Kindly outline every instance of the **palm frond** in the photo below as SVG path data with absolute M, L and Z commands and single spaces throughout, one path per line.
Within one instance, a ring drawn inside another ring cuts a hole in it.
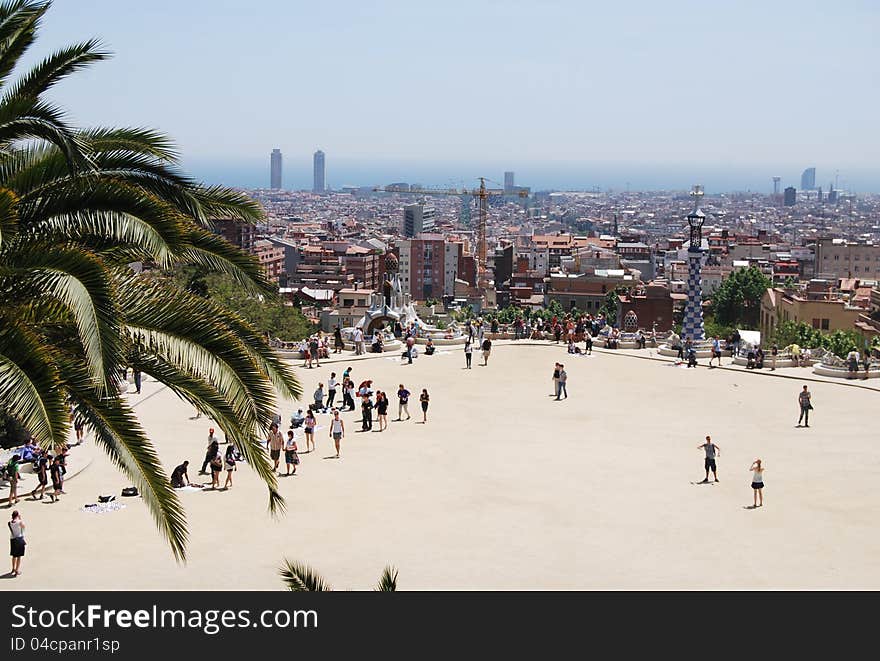
M 50 2 L 34 2 L 27 0 L 17 0 L 10 2 L 4 2 L 0 7 L 0 57 L 0 86 L 2 86 L 13 70 L 21 57 L 33 43 L 40 20 L 50 6 Z
M 75 72 L 91 64 L 108 58 L 111 53 L 100 50 L 100 41 L 92 39 L 87 41 L 66 47 L 50 55 L 34 67 L 5 94 L 4 98 L 23 97 L 36 98 L 43 94 L 58 82 Z
M 332 591 L 332 589 L 320 575 L 310 567 L 302 563 L 294 562 L 285 559 L 284 563 L 280 569 L 279 573 L 290 591 L 297 592 L 309 592 Z
M 398 570 L 389 564 L 384 569 L 383 573 L 377 586 L 376 591 L 397 591 L 397 584 Z

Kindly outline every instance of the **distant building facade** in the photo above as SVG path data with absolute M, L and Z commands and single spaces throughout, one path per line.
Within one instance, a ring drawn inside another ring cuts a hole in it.
M 794 206 L 796 202 L 797 190 L 793 187 L 787 187 L 784 191 L 784 206 Z
M 281 189 L 282 185 L 282 155 L 280 149 L 273 149 L 270 158 L 270 188 L 276 190 Z
M 801 179 L 801 190 L 814 190 L 816 187 L 815 180 L 816 182 L 816 171 L 815 167 L 810 167 L 803 171 Z
M 325 155 L 323 151 L 319 150 L 313 154 L 313 193 L 322 193 L 326 191 L 325 178 Z
M 230 243 L 249 253 L 253 253 L 256 233 L 256 227 L 254 224 L 232 219 L 212 219 L 215 233 L 220 235 Z
M 880 280 L 880 244 L 847 241 L 842 239 L 821 238 L 816 241 L 815 252 L 814 276 L 830 279 L 855 278 Z
M 515 191 L 515 173 L 512 171 L 506 171 L 504 174 L 504 190 L 507 194 Z
M 421 204 L 404 205 L 403 232 L 404 236 L 411 238 L 422 232 L 430 232 L 434 229 L 435 223 L 435 209 Z

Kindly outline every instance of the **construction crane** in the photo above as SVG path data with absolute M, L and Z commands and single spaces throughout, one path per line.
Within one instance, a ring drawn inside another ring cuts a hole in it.
M 421 195 L 443 195 L 477 199 L 479 203 L 479 219 L 477 233 L 477 249 L 476 262 L 479 287 L 483 289 L 488 284 L 487 269 L 487 235 L 488 201 L 491 196 L 510 195 L 514 192 L 501 189 L 486 188 L 486 178 L 480 177 L 480 188 L 469 189 L 465 188 L 434 189 L 412 188 L 408 190 L 401 190 L 397 187 L 377 187 L 373 191 L 395 193 L 405 193 Z M 516 196 L 523 198 L 528 197 L 528 192 L 523 189 L 516 189 Z

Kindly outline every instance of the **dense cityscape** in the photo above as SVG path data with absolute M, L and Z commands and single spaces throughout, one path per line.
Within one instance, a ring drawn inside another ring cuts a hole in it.
M 618 296 L 616 326 L 632 311 L 645 331 L 668 332 L 679 324 L 686 299 L 688 235 L 686 217 L 693 204 L 687 191 L 630 192 L 610 191 L 534 191 L 516 184 L 515 172 L 503 173 L 503 187 L 488 190 L 486 226 L 486 282 L 480 283 L 477 189 L 437 189 L 404 182 L 330 190 L 325 184 L 325 153 L 315 152 L 312 191 L 289 191 L 282 189 L 282 153 L 276 149 L 271 156 L 269 188 L 245 191 L 265 207 L 266 225 L 245 227 L 217 218 L 216 229 L 236 244 L 256 254 L 287 302 L 300 308 L 323 332 L 354 325 L 370 304 L 365 292 L 378 291 L 384 276 L 384 254 L 391 252 L 400 260 L 402 288 L 416 301 L 434 305 L 426 314 L 440 321 L 450 312 L 470 309 L 476 315 L 513 306 L 519 309 L 543 309 L 555 300 L 565 309 L 594 315 L 604 308 L 609 292 Z M 835 189 L 834 177 L 824 188 L 817 184 L 815 168 L 806 168 L 799 186 L 780 189 L 779 176 L 768 180 L 769 193 L 706 194 L 703 204 L 707 217 L 702 237 L 706 257 L 702 272 L 703 304 L 711 309 L 713 292 L 735 271 L 755 266 L 773 283 L 761 302 L 759 329 L 769 337 L 780 321 L 803 322 L 823 331 L 856 331 L 868 346 L 880 333 L 880 197 Z

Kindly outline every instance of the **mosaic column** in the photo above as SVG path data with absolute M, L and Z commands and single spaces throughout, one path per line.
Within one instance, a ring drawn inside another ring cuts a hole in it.
M 690 337 L 695 344 L 705 339 L 702 305 L 702 293 L 701 272 L 703 257 L 703 251 L 698 248 L 691 247 L 688 252 L 687 302 L 682 327 L 682 341 Z

